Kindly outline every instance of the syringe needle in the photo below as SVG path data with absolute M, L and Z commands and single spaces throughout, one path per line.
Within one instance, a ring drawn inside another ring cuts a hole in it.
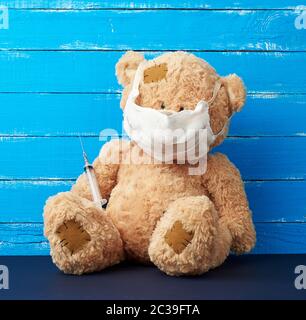
M 80 144 L 81 144 L 82 152 L 85 163 L 88 162 L 88 158 L 86 153 L 84 149 L 83 143 L 81 137 L 82 136 L 79 136 Z
M 84 152 L 85 154 L 83 143 L 80 135 L 79 134 L 79 139 L 81 146 L 83 154 Z

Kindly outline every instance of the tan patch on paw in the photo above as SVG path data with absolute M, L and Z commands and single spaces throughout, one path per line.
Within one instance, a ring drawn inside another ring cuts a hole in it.
M 146 69 L 145 71 L 144 69 L 144 83 L 148 83 L 157 82 L 165 78 L 168 70 L 167 68 L 167 64 L 165 63 L 157 65 L 156 65 Z
M 181 221 L 176 221 L 173 225 L 171 229 L 168 230 L 165 236 L 165 240 L 168 245 L 175 251 L 175 253 L 179 254 L 190 244 L 192 239 L 193 239 L 194 234 L 193 232 L 189 232 L 185 230 Z
M 59 242 L 58 245 L 68 248 L 72 255 L 81 249 L 84 245 L 88 243 L 91 239 L 90 235 L 85 231 L 80 223 L 74 220 L 69 220 L 63 224 L 58 228 L 56 232 L 59 238 Z

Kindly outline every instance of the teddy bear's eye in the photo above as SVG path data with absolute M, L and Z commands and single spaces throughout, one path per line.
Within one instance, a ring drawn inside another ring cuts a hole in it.
M 180 107 L 179 112 L 184 110 L 184 107 Z

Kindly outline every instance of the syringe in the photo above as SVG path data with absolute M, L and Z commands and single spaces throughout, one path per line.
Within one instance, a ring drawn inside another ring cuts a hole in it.
M 79 136 L 82 149 L 84 161 L 85 163 L 84 167 L 84 171 L 87 177 L 88 182 L 92 196 L 93 201 L 96 205 L 97 207 L 102 208 L 100 207 L 105 208 L 106 204 L 107 204 L 107 200 L 102 198 L 97 180 L 93 166 L 89 163 L 87 155 L 84 149 L 82 141 L 80 137 Z

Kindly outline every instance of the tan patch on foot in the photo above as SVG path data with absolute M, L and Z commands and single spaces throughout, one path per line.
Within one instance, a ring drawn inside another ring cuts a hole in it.
M 165 78 L 168 70 L 167 68 L 167 64 L 165 63 L 157 65 L 148 68 L 145 70 L 144 71 L 144 83 L 148 83 L 157 82 Z
M 194 234 L 193 232 L 189 232 L 185 230 L 181 221 L 176 221 L 173 225 L 171 229 L 168 230 L 165 236 L 165 240 L 168 245 L 175 251 L 175 253 L 179 254 L 190 244 L 192 239 L 193 239 Z
M 80 223 L 74 220 L 71 220 L 67 221 L 58 228 L 56 232 L 60 239 L 58 245 L 68 248 L 72 255 L 81 249 L 84 245 L 88 243 L 91 239 L 90 235 L 85 231 Z

